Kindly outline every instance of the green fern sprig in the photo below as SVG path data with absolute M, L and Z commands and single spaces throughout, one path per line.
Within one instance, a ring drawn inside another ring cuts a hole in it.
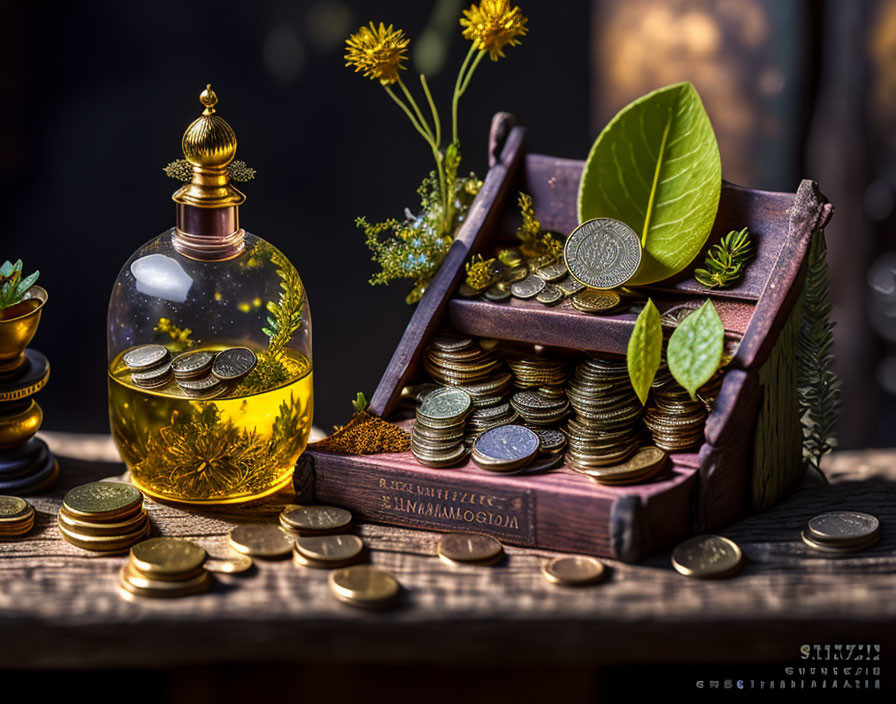
M 268 301 L 266 308 L 272 314 L 266 317 L 268 325 L 261 330 L 269 339 L 268 354 L 279 360 L 285 347 L 302 325 L 302 309 L 305 299 L 304 289 L 297 272 L 290 262 L 279 250 L 273 249 L 270 260 L 277 268 L 276 272 L 281 279 L 280 284 L 281 291 L 278 302 Z
M 722 238 L 719 243 L 713 246 L 706 256 L 704 268 L 695 269 L 695 278 L 699 283 L 708 288 L 727 288 L 734 284 L 742 275 L 744 266 L 753 255 L 753 249 L 749 229 L 746 227 L 739 231 L 732 231 Z
M 840 381 L 832 369 L 833 359 L 833 324 L 830 320 L 830 306 L 827 250 L 823 230 L 818 230 L 812 238 L 804 290 L 800 328 L 797 343 L 797 363 L 798 399 L 803 429 L 803 456 L 810 466 L 818 469 L 822 456 L 836 446 L 835 430 L 840 399 Z

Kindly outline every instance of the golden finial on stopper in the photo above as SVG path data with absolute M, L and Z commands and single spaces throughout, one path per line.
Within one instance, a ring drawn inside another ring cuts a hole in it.
M 207 84 L 206 88 L 200 95 L 200 102 L 205 106 L 205 110 L 203 111 L 203 115 L 209 115 L 215 112 L 214 107 L 217 103 L 217 94 L 211 89 L 211 84 Z
M 183 136 L 182 147 L 185 158 L 193 167 L 193 180 L 177 191 L 172 197 L 176 202 L 197 207 L 218 208 L 239 205 L 245 200 L 244 194 L 230 184 L 228 168 L 236 153 L 237 140 L 234 132 L 228 123 L 216 113 L 215 106 L 219 99 L 208 83 L 200 95 L 200 102 L 204 107 L 202 114 L 190 124 Z

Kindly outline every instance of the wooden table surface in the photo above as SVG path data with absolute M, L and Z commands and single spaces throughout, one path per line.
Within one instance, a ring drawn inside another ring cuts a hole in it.
M 391 571 L 405 588 L 397 608 L 383 613 L 367 613 L 339 603 L 329 594 L 326 571 L 295 568 L 291 561 L 259 562 L 250 574 L 219 576 L 211 593 L 175 600 L 125 602 L 117 592 L 117 573 L 126 558 L 95 556 L 62 541 L 54 522 L 63 493 L 78 484 L 123 473 L 108 437 L 43 433 L 61 460 L 62 479 L 52 493 L 28 498 L 38 511 L 36 527 L 28 536 L 0 543 L 0 660 L 6 668 L 158 667 L 196 663 L 275 661 L 383 663 L 616 665 L 642 663 L 737 663 L 797 661 L 801 643 L 876 643 L 893 647 L 896 628 L 896 449 L 838 453 L 825 463 L 830 486 L 810 476 L 790 499 L 761 515 L 748 517 L 723 532 L 741 545 L 748 562 L 740 576 L 715 583 L 686 579 L 671 568 L 669 554 L 657 555 L 636 566 L 608 561 L 609 577 L 601 584 L 575 589 L 551 585 L 542 578 L 539 567 L 553 553 L 508 547 L 506 562 L 494 567 L 449 567 L 434 556 L 438 534 L 365 524 L 354 527 L 370 548 L 370 561 Z M 288 491 L 241 514 L 235 509 L 199 513 L 148 501 L 147 509 L 157 535 L 185 537 L 200 543 L 212 554 L 226 553 L 226 533 L 239 521 L 274 521 L 280 506 L 291 501 Z M 881 543 L 847 560 L 817 558 L 802 543 L 798 533 L 811 516 L 833 509 L 853 509 L 878 515 L 884 527 Z

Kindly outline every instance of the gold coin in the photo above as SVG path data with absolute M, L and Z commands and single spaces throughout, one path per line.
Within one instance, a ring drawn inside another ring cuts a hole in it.
M 120 482 L 94 482 L 73 488 L 65 496 L 63 500 L 63 506 L 72 517 L 88 519 L 98 521 L 113 520 L 122 518 L 138 511 L 143 501 L 143 494 L 136 488 L 131 485 Z
M 30 503 L 19 497 L 11 496 L 0 496 L 0 524 L 11 522 L 18 522 L 32 513 L 34 510 Z
M 146 511 L 141 507 L 138 513 L 133 517 L 125 521 L 115 522 L 93 522 L 71 517 L 63 505 L 57 515 L 58 523 L 75 533 L 83 535 L 101 536 L 118 535 L 129 533 L 140 528 L 147 519 Z
M 302 554 L 298 549 L 293 549 L 293 562 L 297 567 L 301 567 L 326 570 L 339 568 L 354 564 L 359 561 L 361 557 L 360 553 L 354 557 L 339 561 L 332 561 L 314 560 Z
M 586 289 L 572 296 L 571 301 L 574 307 L 581 311 L 591 313 L 607 313 L 619 306 L 621 299 L 619 295 L 613 291 L 608 290 Z
M 442 536 L 438 545 L 438 553 L 440 558 L 454 563 L 481 563 L 498 558 L 503 554 L 503 547 L 499 541 L 488 535 L 473 533 L 450 533 Z
M 345 603 L 360 607 L 373 608 L 385 606 L 393 602 L 399 594 L 400 586 L 397 580 L 386 571 L 369 565 L 357 565 L 349 567 L 342 568 L 330 573 L 329 578 L 329 585 L 336 598 Z
M 672 552 L 672 564 L 681 574 L 697 578 L 721 578 L 731 576 L 740 569 L 743 561 L 742 551 L 734 541 L 718 535 L 699 535 L 680 543 Z
M 869 535 L 868 537 L 849 543 L 837 543 L 821 541 L 816 538 L 807 530 L 801 531 L 801 537 L 804 543 L 811 548 L 819 553 L 823 553 L 829 557 L 845 556 L 865 549 L 871 547 L 877 543 L 879 539 L 879 534 Z
M 199 576 L 183 582 L 166 582 L 146 579 L 138 574 L 131 565 L 127 564 L 120 570 L 120 587 L 123 592 L 122 596 L 128 599 L 128 595 L 155 598 L 173 598 L 200 593 L 209 589 L 213 582 L 211 575 L 204 570 Z
M 246 524 L 233 529 L 229 536 L 229 543 L 232 548 L 241 553 L 260 558 L 274 558 L 286 556 L 291 553 L 294 545 L 294 540 L 279 527 L 271 524 Z
M 68 542 L 82 549 L 98 552 L 122 552 L 149 535 L 150 527 L 148 520 L 142 529 L 130 534 L 119 536 L 86 536 L 70 531 L 57 523 L 58 528 L 63 538 Z
M 322 506 L 295 506 L 281 513 L 281 521 L 294 530 L 311 533 L 340 530 L 346 527 L 351 523 L 352 517 L 350 512 L 342 508 L 320 505 Z
M 340 562 L 353 559 L 360 555 L 364 548 L 364 542 L 357 535 L 325 535 L 323 536 L 302 536 L 296 539 L 295 548 L 304 556 L 313 560 L 325 562 Z
M 606 571 L 603 563 L 594 558 L 583 556 L 565 556 L 553 559 L 544 563 L 542 567 L 543 575 L 549 582 L 571 586 L 592 583 L 601 579 Z
M 166 575 L 180 575 L 193 572 L 201 568 L 207 556 L 206 550 L 187 540 L 170 537 L 157 537 L 142 542 L 133 546 L 130 550 L 130 556 L 131 564 L 145 574 L 160 578 Z
M 210 572 L 230 574 L 247 572 L 253 565 L 252 559 L 248 556 L 232 551 L 231 555 L 227 557 L 215 557 L 211 556 L 207 558 L 203 565 L 206 570 Z

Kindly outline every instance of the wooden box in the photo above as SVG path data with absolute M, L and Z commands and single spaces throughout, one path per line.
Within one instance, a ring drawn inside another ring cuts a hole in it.
M 631 562 L 671 546 L 691 533 L 718 530 L 748 510 L 761 510 L 788 493 L 802 476 L 801 435 L 796 392 L 795 346 L 800 314 L 800 294 L 811 236 L 826 224 L 833 210 L 812 181 L 803 181 L 795 194 L 758 191 L 723 182 L 720 206 L 708 247 L 732 229 L 750 226 L 757 254 L 737 287 L 710 293 L 694 280 L 691 270 L 703 262 L 703 253 L 677 278 L 649 288 L 660 310 L 710 296 L 718 308 L 728 339 L 739 344 L 705 428 L 705 440 L 698 452 L 673 454 L 671 471 L 644 485 L 606 487 L 565 468 L 541 476 L 501 476 L 481 470 L 472 461 L 453 469 L 429 469 L 418 464 L 410 453 L 350 456 L 308 451 L 301 458 L 294 477 L 300 495 L 312 489 L 317 501 L 347 507 L 366 520 L 428 529 L 484 532 L 512 544 L 592 554 Z M 490 169 L 448 255 L 415 312 L 371 401 L 371 411 L 387 419 L 398 420 L 401 388 L 425 378 L 419 356 L 432 336 L 448 326 L 470 335 L 623 355 L 636 315 L 629 311 L 603 317 L 580 313 L 566 301 L 550 309 L 530 300 L 493 303 L 456 297 L 456 290 L 471 254 L 491 251 L 497 242 L 513 240 L 518 191 L 532 195 L 536 213 L 545 229 L 569 234 L 578 223 L 575 203 L 583 162 L 525 153 L 525 129 L 514 125 L 511 115 L 500 113 L 493 120 L 490 138 Z

